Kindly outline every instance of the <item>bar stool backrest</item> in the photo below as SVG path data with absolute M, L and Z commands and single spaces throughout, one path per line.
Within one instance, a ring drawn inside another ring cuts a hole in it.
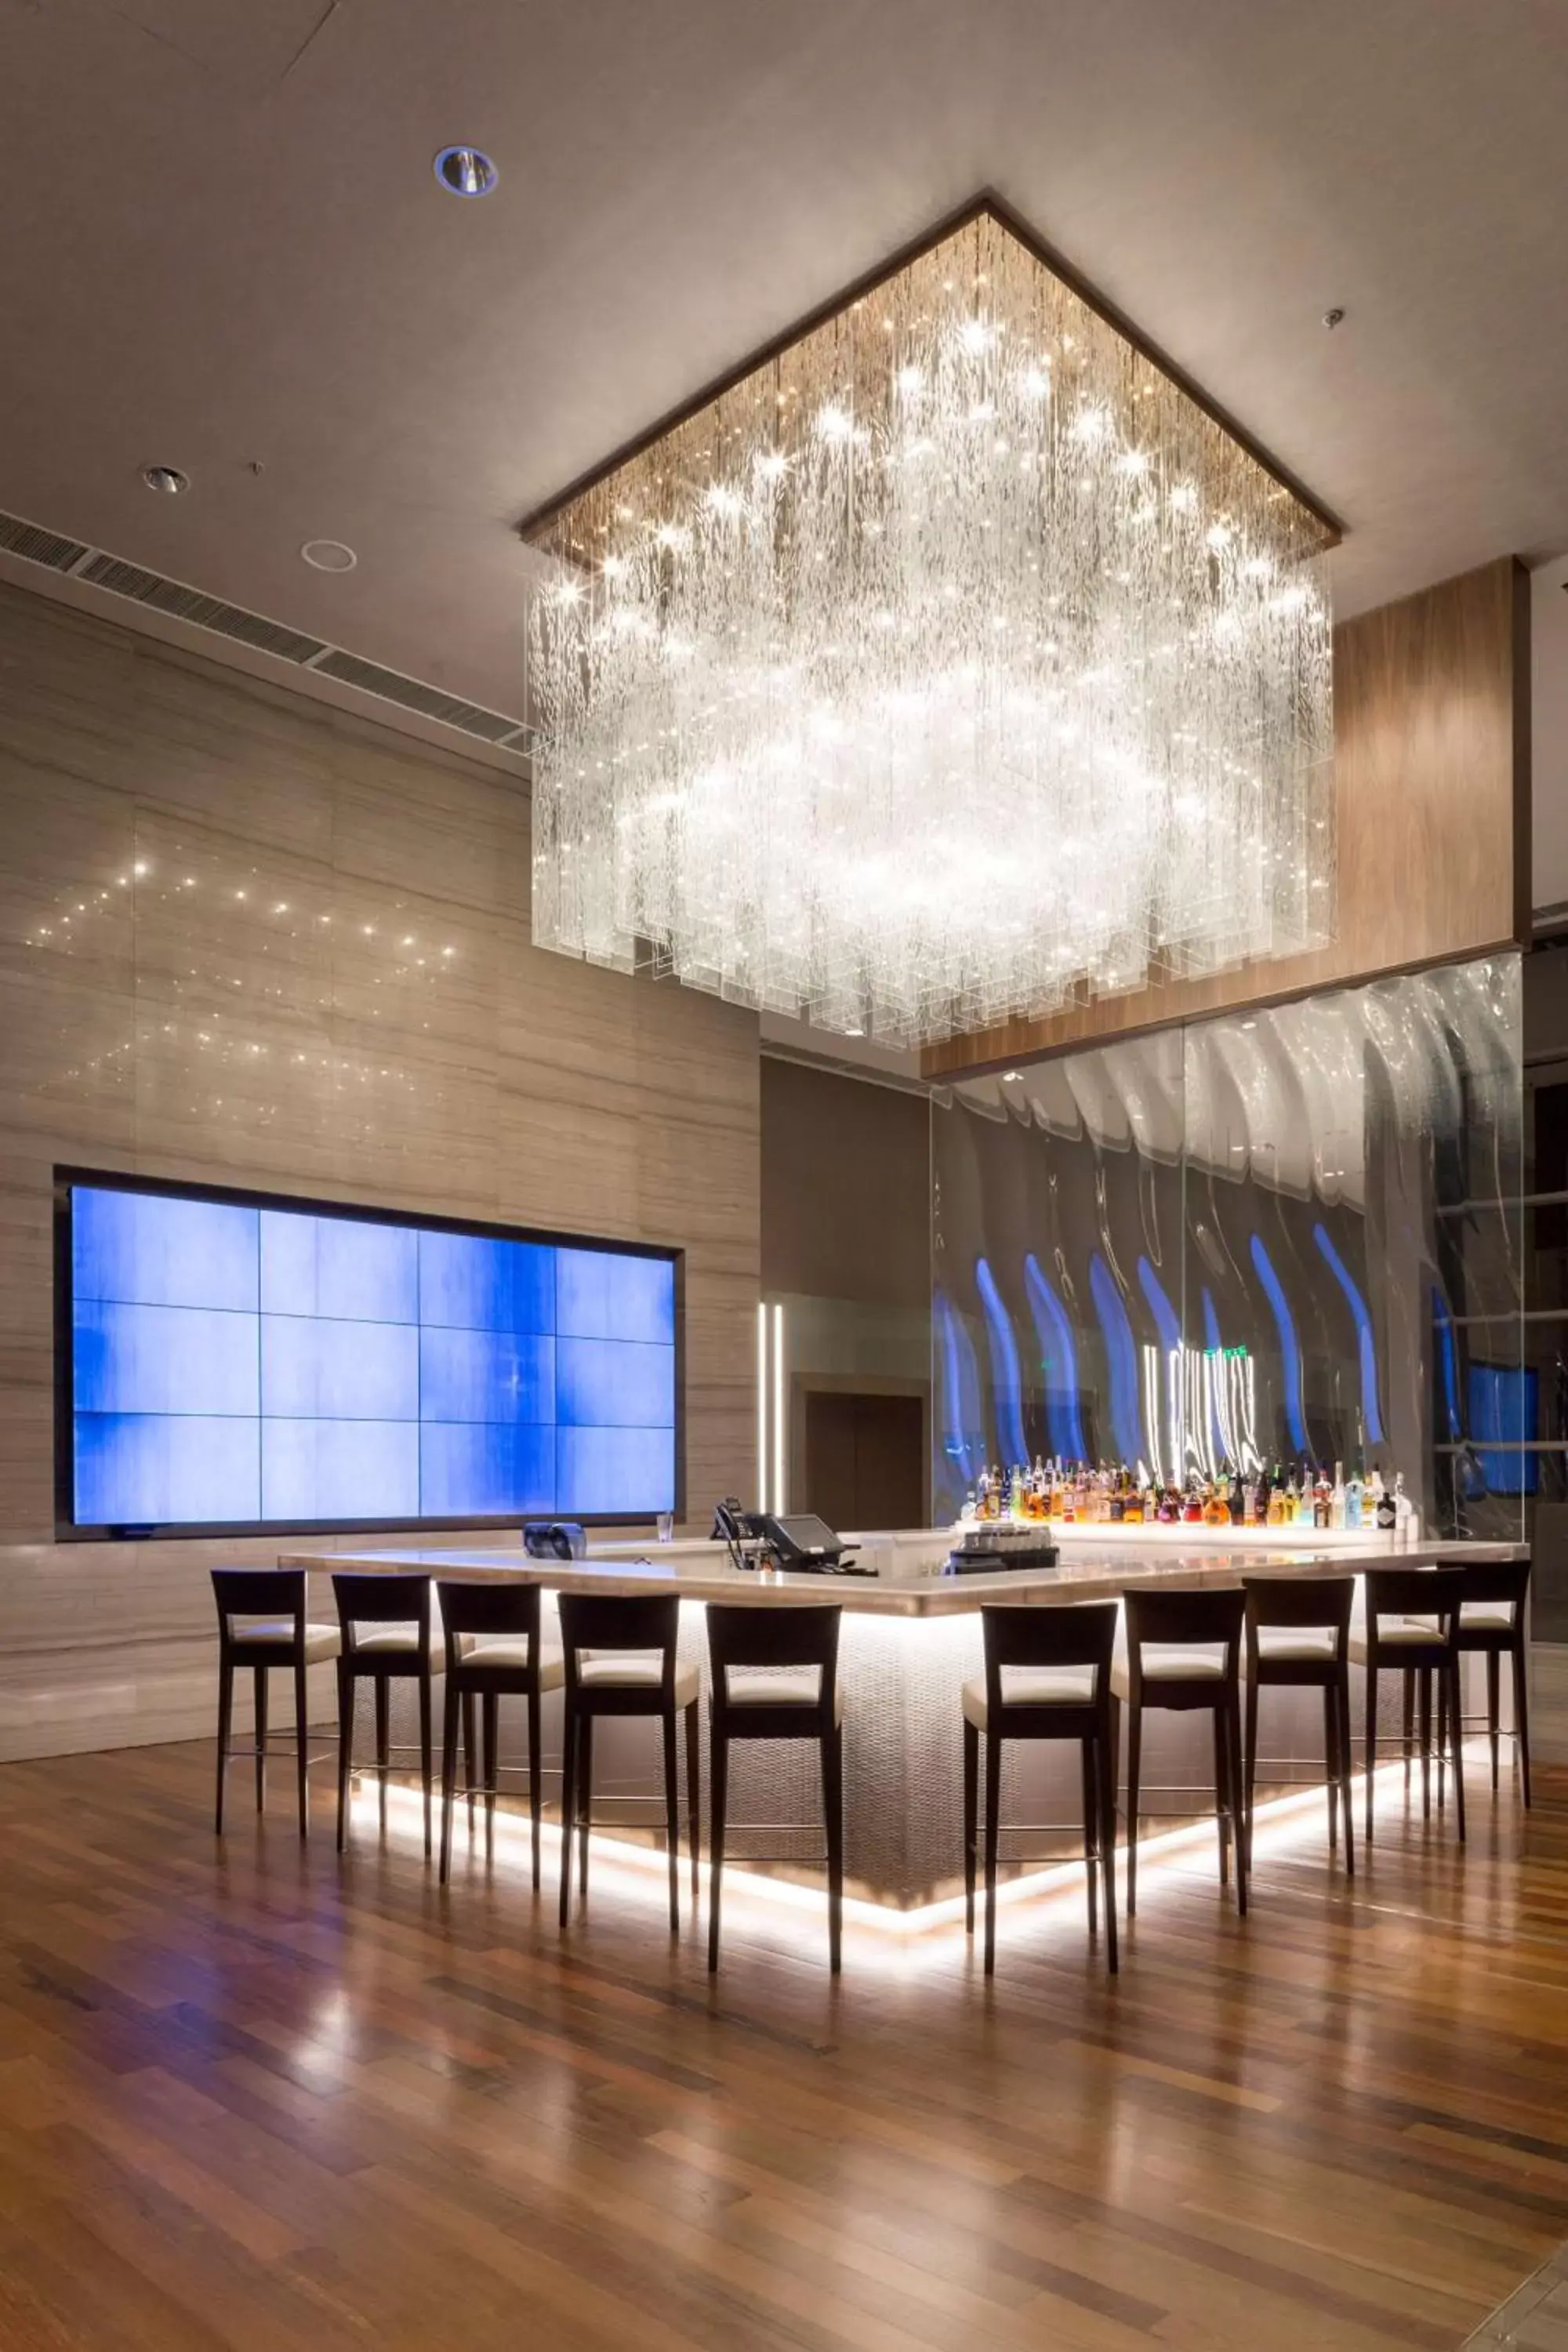
M 1477 1562 L 1462 1566 L 1458 1571 L 1463 1580 L 1460 1598 L 1463 1603 L 1479 1602 L 1511 1605 L 1518 1619 L 1528 1595 L 1532 1562 L 1529 1558 L 1522 1560 Z
M 558 1597 L 567 1696 L 572 1697 L 579 1685 L 579 1654 L 628 1653 L 661 1654 L 663 1696 L 672 1705 L 679 1631 L 679 1596 L 672 1594 L 620 1597 L 563 1592 Z
M 1184 1591 L 1134 1590 L 1127 1593 L 1125 1601 L 1129 1648 L 1134 1654 L 1145 1643 L 1226 1646 L 1227 1673 L 1236 1673 L 1246 1604 L 1245 1591 L 1240 1587 Z
M 334 1572 L 332 1581 L 342 1631 L 344 1657 L 354 1654 L 356 1628 L 361 1624 L 415 1624 L 418 1631 L 418 1646 L 421 1655 L 429 1648 L 433 1582 L 427 1574 L 384 1572 Z
M 244 1643 L 247 1630 L 231 1622 L 235 1617 L 259 1617 L 274 1622 L 292 1617 L 297 1639 L 302 1631 L 306 1608 L 306 1570 L 228 1568 L 210 1571 L 223 1641 Z
M 1005 1709 L 1009 1703 L 1002 1677 L 1009 1668 L 1091 1667 L 1095 1669 L 1094 1701 L 1105 1697 L 1113 1660 L 1120 1610 L 1116 1601 L 1053 1606 L 991 1605 L 982 1610 L 988 1710 Z
M 537 1665 L 541 1630 L 542 1593 L 535 1584 L 437 1579 L 436 1591 L 446 1639 L 448 1673 L 460 1664 L 459 1637 L 466 1635 L 503 1636 L 530 1642 L 531 1660 Z
M 1378 1620 L 1384 1617 L 1437 1618 L 1437 1629 L 1433 1640 L 1446 1643 L 1451 1643 L 1464 1593 L 1465 1571 L 1459 1568 L 1428 1570 L 1377 1568 L 1365 1571 L 1367 1629 L 1375 1637 Z
M 841 1604 L 805 1602 L 773 1608 L 709 1604 L 706 1614 L 715 1702 L 724 1702 L 729 1668 L 819 1668 L 818 1702 L 832 1718 L 842 1613 Z
M 1249 1653 L 1256 1654 L 1259 1628 L 1293 1628 L 1333 1631 L 1336 1636 L 1336 1663 L 1348 1663 L 1348 1645 L 1355 1588 L 1354 1577 L 1346 1575 L 1301 1578 L 1248 1578 L 1243 1580 Z

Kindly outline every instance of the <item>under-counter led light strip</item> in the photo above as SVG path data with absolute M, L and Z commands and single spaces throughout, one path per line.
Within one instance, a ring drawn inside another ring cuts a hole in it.
M 843 1906 L 844 1918 L 900 1944 L 963 1923 L 964 1897 L 956 1895 L 906 1910 L 847 1895 Z M 1325 1785 L 1302 1787 L 1256 1806 L 1253 1853 L 1274 1854 L 1289 1848 L 1289 1832 L 1325 1806 Z M 826 1890 L 725 1864 L 725 1895 L 756 1900 L 778 1909 L 811 1914 L 825 1926 Z M 591 1851 L 611 1866 L 623 1866 L 657 1886 L 661 1901 L 668 1884 L 668 1857 L 662 1846 L 644 1846 L 596 1831 L 590 1837 Z M 1068 1860 L 998 1883 L 997 1905 L 1009 1907 L 1083 1885 L 1085 1864 Z M 1216 1834 L 1213 1819 L 1207 1818 L 1138 1841 L 1139 1868 L 1210 1846 Z M 495 1853 L 525 1874 L 531 1867 L 530 1829 L 526 1815 L 498 1809 L 494 1825 Z M 423 1798 L 416 1789 L 393 1784 L 387 1788 L 388 1824 L 423 1840 Z M 378 1822 L 378 1790 L 369 1781 L 356 1783 L 352 1808 L 354 1822 L 373 1831 Z M 1365 1789 L 1365 1771 L 1352 1775 L 1354 1832 L 1360 1837 Z M 1403 1780 L 1402 1759 L 1377 1767 L 1377 1786 L 1387 1790 Z M 560 1825 L 547 1821 L 542 1824 L 542 1843 L 560 1866 Z M 1486 1760 L 1479 1740 L 1465 1742 L 1465 1752 L 1474 1762 Z M 1125 1847 L 1118 1859 L 1119 1902 L 1124 1898 Z M 682 1874 L 689 1872 L 689 1857 L 682 1854 Z

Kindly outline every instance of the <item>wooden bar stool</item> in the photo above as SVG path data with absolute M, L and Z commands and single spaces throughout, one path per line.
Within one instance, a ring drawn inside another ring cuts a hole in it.
M 729 1747 L 731 1740 L 812 1739 L 819 1746 L 826 1852 L 830 1971 L 840 1971 L 843 1882 L 843 1768 L 841 1696 L 836 1677 L 842 1608 L 808 1602 L 775 1609 L 709 1603 L 706 1612 L 711 1669 L 709 1969 L 715 1972 L 719 1964 L 721 1881 L 726 1845 Z M 795 1824 L 746 1823 L 746 1831 L 779 1831 Z
M 1415 1678 L 1420 1702 L 1419 1747 L 1424 1820 L 1430 1817 L 1430 1769 L 1432 1759 L 1432 1676 L 1436 1675 L 1444 1697 L 1438 1726 L 1439 1741 L 1451 1742 L 1456 1784 L 1456 1821 L 1459 1841 L 1465 1840 L 1464 1796 L 1458 1736 L 1460 1712 L 1459 1660 L 1457 1633 L 1464 1573 L 1461 1570 L 1370 1569 L 1365 1571 L 1365 1630 L 1350 1640 L 1350 1657 L 1366 1668 L 1365 1790 L 1365 1839 L 1372 1843 L 1377 1743 L 1377 1685 L 1379 1672 L 1394 1670 Z
M 1500 1664 L 1505 1655 L 1510 1662 L 1514 1717 L 1513 1738 L 1519 1757 L 1523 1805 L 1529 1810 L 1531 1804 L 1529 1736 L 1528 1665 L 1528 1599 L 1532 1562 L 1529 1559 L 1510 1562 L 1476 1562 L 1460 1566 L 1460 1605 L 1455 1643 L 1460 1654 L 1483 1654 L 1487 1662 L 1487 1708 L 1485 1716 L 1461 1719 L 1461 1735 L 1466 1722 L 1484 1725 L 1489 1736 L 1492 1791 L 1500 1790 Z M 1446 1695 L 1439 1685 L 1439 1792 L 1446 1724 Z
M 450 1867 L 453 1807 L 460 1709 L 470 1749 L 467 1786 L 471 1812 L 475 1786 L 472 1766 L 472 1714 L 477 1701 L 483 1709 L 482 1779 L 479 1790 L 486 1803 L 487 1851 L 493 1851 L 493 1817 L 499 1781 L 499 1719 L 500 1697 L 517 1696 L 527 1700 L 529 1803 L 531 1836 L 531 1877 L 535 1890 L 541 1885 L 541 1702 L 542 1692 L 562 1686 L 565 1674 L 560 1648 L 544 1645 L 541 1633 L 542 1595 L 538 1585 L 441 1580 L 437 1588 L 446 1647 L 439 1883 L 447 1884 Z
M 343 1643 L 338 1664 L 340 1726 L 337 1846 L 340 1853 L 345 1848 L 353 1747 L 355 1682 L 369 1679 L 374 1686 L 376 1759 L 382 1828 L 386 1828 L 386 1783 L 391 1771 L 390 1686 L 396 1680 L 415 1681 L 418 1694 L 420 1733 L 418 1747 L 425 1815 L 425 1853 L 432 1853 L 432 1696 L 434 1677 L 446 1669 L 443 1639 L 432 1627 L 432 1585 L 428 1575 L 380 1572 L 336 1572 L 332 1580 Z
M 1321 1688 L 1324 1710 L 1324 1769 L 1327 1781 L 1330 1850 L 1337 1851 L 1339 1814 L 1342 1806 L 1346 1874 L 1354 1871 L 1351 1792 L 1352 1745 L 1349 1660 L 1350 1628 L 1355 1589 L 1353 1576 L 1300 1579 L 1248 1578 L 1244 1580 L 1246 1639 L 1245 1815 L 1247 1858 L 1250 1867 L 1257 1776 L 1260 1765 L 1273 1777 L 1284 1771 L 1297 1780 L 1303 1776 L 1291 1769 L 1310 1761 L 1300 1758 L 1259 1758 L 1258 1751 L 1258 1697 L 1262 1688 L 1295 1687 Z
M 1235 1848 L 1237 1908 L 1245 1917 L 1247 1907 L 1246 1843 L 1241 1832 L 1243 1783 L 1238 1665 L 1246 1596 L 1239 1589 L 1163 1591 L 1136 1589 L 1125 1595 L 1127 1656 L 1112 1671 L 1112 1687 L 1129 1705 L 1127 1822 L 1128 1829 L 1128 1916 L 1135 1916 L 1137 1832 L 1139 1819 L 1153 1817 L 1140 1806 L 1142 1717 L 1145 1710 L 1210 1711 L 1213 1716 L 1215 1803 L 1221 1887 L 1228 1885 L 1231 1847 Z M 1161 1783 L 1155 1794 L 1198 1794 L 1200 1789 Z
M 563 1656 L 565 1704 L 560 1921 L 565 1927 L 570 1907 L 572 1843 L 574 1832 L 579 1834 L 579 1892 L 586 1895 L 592 1798 L 593 1728 L 595 1717 L 657 1717 L 662 1724 L 671 1930 L 679 1932 L 679 1812 L 676 1747 L 676 1717 L 686 1716 L 688 1802 L 694 1903 L 697 1895 L 699 1856 L 699 1675 L 696 1666 L 680 1666 L 677 1659 L 679 1601 L 677 1594 L 618 1597 L 562 1593 L 559 1603 Z
M 254 1671 L 256 1744 L 248 1752 L 255 1758 L 256 1809 L 261 1812 L 265 1802 L 268 1672 L 292 1668 L 295 1688 L 297 1777 L 300 1835 L 308 1837 L 308 1666 L 337 1657 L 341 1644 L 337 1627 L 307 1622 L 307 1575 L 304 1570 L 214 1569 L 211 1574 L 219 1625 L 219 1689 L 216 1778 L 216 1833 L 223 1834 L 226 1768 L 233 1753 L 231 1739 L 234 1675 L 237 1668 Z
M 992 1606 L 982 1609 L 985 1673 L 963 1686 L 965 1927 L 973 1934 L 981 1741 L 984 1742 L 984 1973 L 994 1973 L 1003 1744 L 1008 1740 L 1076 1740 L 1080 1746 L 1088 1907 L 1090 1937 L 1096 1935 L 1098 1884 L 1103 1875 L 1108 1971 L 1119 1971 L 1115 1871 L 1116 1798 L 1120 1711 L 1112 1677 L 1119 1607 L 1115 1601 L 1056 1606 Z M 1076 1824 L 1032 1822 L 1007 1826 L 1035 1835 Z

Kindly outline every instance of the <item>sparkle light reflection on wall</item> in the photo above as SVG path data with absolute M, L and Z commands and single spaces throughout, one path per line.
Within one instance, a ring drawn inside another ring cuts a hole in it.
M 676 1480 L 675 1269 L 672 1259 L 113 1187 L 74 1185 L 71 1199 L 73 1517 L 79 1525 L 192 1524 L 651 1513 L 674 1507 Z

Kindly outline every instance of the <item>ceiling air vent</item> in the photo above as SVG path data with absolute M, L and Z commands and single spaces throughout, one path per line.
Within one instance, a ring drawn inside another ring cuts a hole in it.
M 341 651 L 332 651 L 312 665 L 317 675 L 329 677 L 497 745 L 521 730 L 518 719 L 500 715 Z
M 323 642 L 110 556 L 100 552 L 77 575 L 90 583 L 167 614 L 292 662 L 308 662 L 327 650 Z
M 86 546 L 17 518 L 0 515 L 0 549 L 62 573 L 68 572 L 89 551 Z
M 531 749 L 531 730 L 521 718 L 497 713 L 330 646 L 325 642 L 18 518 L 0 514 L 0 551 L 69 575 L 93 588 L 198 629 L 222 636 L 482 741 L 527 756 Z

